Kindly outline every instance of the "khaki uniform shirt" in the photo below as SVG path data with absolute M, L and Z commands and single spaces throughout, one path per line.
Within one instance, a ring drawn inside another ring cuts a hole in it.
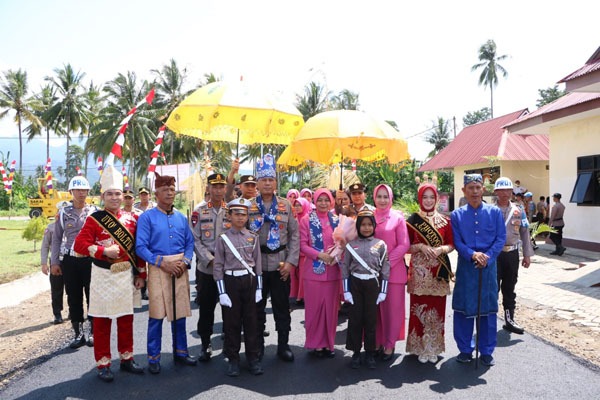
M 246 229 L 238 230 L 231 228 L 224 233 L 229 239 L 247 265 L 252 268 L 257 276 L 262 275 L 260 246 L 258 242 L 258 237 L 253 233 Z M 220 236 L 216 243 L 216 249 L 214 261 L 213 276 L 215 281 L 222 280 L 224 276 L 224 272 L 230 270 L 247 270 L 245 266 L 239 261 L 225 241 Z
M 278 253 L 266 254 L 262 251 L 262 271 L 273 271 L 277 270 L 279 266 L 279 262 L 287 262 L 295 266 L 298 266 L 299 255 L 300 251 L 300 238 L 298 221 L 293 215 L 290 203 L 285 199 L 274 195 L 273 200 L 277 202 L 277 215 L 276 219 L 279 224 L 280 246 L 286 246 L 286 248 Z M 255 198 L 251 200 L 249 212 L 249 223 L 258 220 L 264 220 L 264 216 L 260 212 Z M 262 224 L 258 232 L 259 236 L 259 242 L 261 246 L 266 246 L 270 227 L 270 223 L 267 222 Z M 271 202 L 264 202 L 264 206 L 265 210 L 269 210 L 271 206 Z
M 193 212 L 191 218 L 191 227 L 194 238 L 194 250 L 197 262 L 197 269 L 203 273 L 208 274 L 213 274 L 213 263 L 217 240 L 221 234 L 231 227 L 226 205 L 223 203 L 219 209 L 213 207 L 212 202 L 200 204 Z
M 348 243 L 353 249 L 365 262 L 371 269 L 377 271 L 383 280 L 389 280 L 390 266 L 387 250 L 387 246 L 383 240 L 374 238 L 374 236 L 364 239 L 358 238 Z M 356 260 L 347 248 L 344 249 L 344 258 L 342 264 L 342 278 L 346 280 L 352 273 L 365 274 L 371 274 L 371 272 L 364 268 L 360 262 Z
M 60 210 L 56 218 L 54 226 L 54 232 L 51 250 L 51 265 L 59 265 L 61 260 L 64 255 L 72 251 L 74 241 L 77 235 L 81 230 L 88 215 L 98 210 L 96 206 L 87 204 L 81 209 L 76 209 L 72 206 L 66 206 Z
M 532 244 L 530 240 L 529 231 L 528 227 L 522 225 L 522 214 L 523 212 L 518 205 L 511 203 L 506 207 L 497 206 L 502 211 L 506 229 L 506 237 L 505 246 L 513 246 L 519 244 L 520 240 L 523 250 L 523 255 L 530 257 L 534 255 L 534 252 Z

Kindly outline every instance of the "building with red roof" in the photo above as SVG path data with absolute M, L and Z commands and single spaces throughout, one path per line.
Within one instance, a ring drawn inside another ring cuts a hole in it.
M 501 176 L 508 176 L 514 181 L 519 179 L 522 185 L 537 196 L 549 194 L 549 185 L 548 163 L 549 155 L 549 140 L 547 135 L 511 135 L 503 126 L 517 119 L 528 115 L 527 109 L 522 109 L 512 113 L 466 127 L 458 134 L 454 140 L 420 168 L 418 172 L 444 170 L 453 170 L 455 179 L 454 185 L 455 199 L 455 207 L 461 195 L 463 184 L 463 174 L 468 173 L 481 173 L 486 181 L 488 194 L 496 179 Z
M 550 193 L 562 193 L 562 202 L 566 208 L 564 217 L 565 223 L 563 244 L 568 247 L 574 247 L 600 251 L 600 230 L 597 225 L 600 220 L 600 46 L 585 64 L 558 82 L 564 83 L 568 94 L 532 112 L 506 124 L 505 127 L 511 135 L 524 135 L 528 137 L 532 135 L 548 136 L 550 140 L 549 167 Z

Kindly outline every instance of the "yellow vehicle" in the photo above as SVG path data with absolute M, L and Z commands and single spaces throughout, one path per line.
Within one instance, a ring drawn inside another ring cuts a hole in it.
M 30 208 L 29 214 L 30 218 L 34 218 L 42 216 L 42 215 L 48 218 L 53 218 L 57 213 L 59 208 L 61 208 L 66 205 L 72 200 L 72 196 L 69 192 L 61 191 L 54 189 L 51 195 L 46 187 L 46 179 L 42 178 L 38 178 L 38 193 L 37 197 L 28 199 L 28 204 Z M 76 188 L 89 189 L 89 185 L 85 179 L 86 178 L 77 177 L 72 179 L 69 185 L 69 190 Z M 99 203 L 98 199 L 93 197 L 87 197 L 86 202 L 90 204 L 95 204 Z

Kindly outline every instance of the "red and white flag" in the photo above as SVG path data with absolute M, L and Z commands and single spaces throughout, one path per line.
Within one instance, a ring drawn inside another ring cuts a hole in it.
M 114 165 L 114 158 L 116 157 L 122 160 L 122 148 L 125 141 L 124 136 L 128 124 L 131 119 L 139 107 L 146 103 L 151 104 L 155 95 L 155 91 L 153 87 L 144 99 L 139 102 L 130 110 L 125 118 L 121 122 L 116 141 L 111 150 L 111 152 L 107 158 L 106 165 Z
M 52 159 L 48 158 L 46 166 L 46 186 L 48 194 L 52 194 L 53 192 L 52 174 L 51 167 L 51 160 Z
M 163 124 L 159 130 L 157 138 L 155 142 L 155 146 L 152 152 L 151 156 L 151 160 L 148 169 L 148 179 L 153 180 L 154 178 L 157 162 L 159 155 L 160 149 L 163 141 L 165 129 L 167 128 Z
M 2 180 L 4 185 L 4 189 L 8 192 L 8 178 L 6 172 L 6 171 L 2 162 L 0 162 L 0 173 L 2 176 Z

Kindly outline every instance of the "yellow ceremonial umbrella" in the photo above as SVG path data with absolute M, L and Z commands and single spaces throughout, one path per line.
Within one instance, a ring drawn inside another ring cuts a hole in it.
M 332 164 L 341 162 L 345 159 L 358 159 L 366 161 L 386 160 L 391 163 L 398 163 L 409 158 L 407 142 L 403 138 L 399 132 L 385 121 L 380 121 L 361 111 L 353 110 L 335 110 L 318 114 L 308 120 L 300 130 L 284 153 L 288 160 L 294 161 L 302 158 L 324 164 Z
M 407 143 L 398 131 L 386 122 L 378 120 L 362 111 L 352 110 L 336 110 L 320 113 L 307 120 L 298 133 L 279 159 L 277 164 L 295 166 L 307 160 L 329 165 L 342 162 L 346 159 L 370 161 L 386 160 L 390 163 L 398 163 L 410 158 Z
M 279 94 L 241 82 L 216 82 L 208 84 L 196 90 L 182 101 L 171 113 L 166 123 L 169 129 L 179 134 L 190 136 L 210 141 L 226 141 L 240 144 L 289 144 L 304 123 L 302 114 Z

